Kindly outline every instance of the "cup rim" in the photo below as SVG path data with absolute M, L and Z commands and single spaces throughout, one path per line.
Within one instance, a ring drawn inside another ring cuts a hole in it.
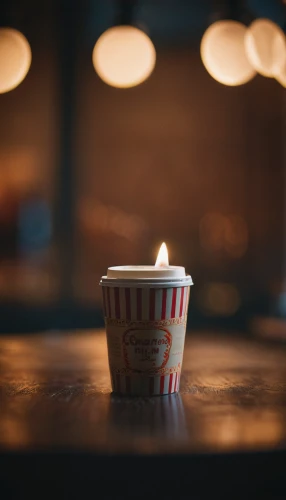
M 113 287 L 146 288 L 167 288 L 178 287 L 191 286 L 194 284 L 190 275 L 185 276 L 180 278 L 172 278 L 174 279 L 166 278 L 153 278 L 129 279 L 107 278 L 107 276 L 102 276 L 99 285 L 109 287 Z

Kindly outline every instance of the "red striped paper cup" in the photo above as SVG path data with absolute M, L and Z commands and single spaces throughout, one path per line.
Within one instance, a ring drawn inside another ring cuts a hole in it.
M 126 282 L 107 279 L 103 277 L 101 281 L 103 296 L 110 373 L 113 392 L 126 395 L 135 395 L 146 396 L 170 394 L 179 391 L 185 336 L 190 287 L 191 281 L 187 279 L 171 283 L 142 284 L 141 280 L 125 280 Z

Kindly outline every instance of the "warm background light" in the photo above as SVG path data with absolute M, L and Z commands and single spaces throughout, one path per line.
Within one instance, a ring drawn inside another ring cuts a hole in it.
M 11 28 L 0 28 L 0 93 L 4 93 L 12 90 L 22 82 L 27 74 L 31 63 L 31 49 L 27 40 L 23 34 L 16 30 Z
M 236 286 L 230 283 L 215 282 L 205 284 L 201 290 L 199 295 L 199 299 L 200 305 L 206 314 L 214 316 L 230 316 L 236 313 L 240 306 L 240 297 L 239 292 Z
M 286 43 L 284 34 L 280 27 L 270 20 L 261 18 L 254 21 L 249 27 L 245 36 L 245 46 L 247 55 L 254 68 L 262 75 L 266 77 L 274 77 L 279 74 L 284 63 L 286 51 Z
M 213 255 L 217 252 L 224 252 L 228 258 L 238 259 L 244 256 L 248 248 L 248 228 L 245 220 L 241 216 L 234 214 L 224 215 L 220 213 L 210 212 L 203 216 L 200 222 L 199 230 L 201 247 L 207 252 Z
M 244 39 L 247 28 L 241 23 L 229 20 L 218 21 L 211 25 L 206 31 L 201 42 L 201 57 L 204 65 L 211 76 L 219 82 L 225 85 L 234 86 L 243 84 L 254 78 L 255 71 L 248 60 L 245 52 Z
M 109 29 L 102 34 L 95 45 L 92 56 L 93 64 L 96 71 L 102 80 L 113 87 L 126 88 L 138 85 L 148 78 L 154 69 L 156 58 L 156 54 L 154 46 L 149 37 L 143 31 L 131 26 L 117 26 Z

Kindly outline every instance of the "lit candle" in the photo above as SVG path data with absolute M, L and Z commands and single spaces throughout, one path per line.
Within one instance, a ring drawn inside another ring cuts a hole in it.
M 127 280 L 148 280 L 152 279 L 158 280 L 175 281 L 179 280 L 179 282 L 186 281 L 189 285 L 193 283 L 190 276 L 186 275 L 185 268 L 180 266 L 169 266 L 168 252 L 166 244 L 162 243 L 154 266 L 143 265 L 131 266 L 121 266 L 109 267 L 107 273 L 106 279 Z

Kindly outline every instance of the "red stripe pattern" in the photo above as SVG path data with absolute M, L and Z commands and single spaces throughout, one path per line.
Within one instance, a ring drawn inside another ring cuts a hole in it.
M 181 293 L 180 308 L 179 317 L 181 317 L 183 313 L 184 298 L 185 292 L 185 287 L 181 288 Z
M 187 313 L 190 287 L 154 289 L 130 288 L 108 287 L 103 287 L 103 302 L 105 315 L 107 318 L 131 320 L 149 320 L 153 321 L 158 320 L 165 320 L 184 317 Z M 146 302 L 146 294 L 148 299 Z
M 173 374 L 170 374 L 169 379 L 169 383 L 168 392 L 170 393 L 172 392 L 173 382 Z
M 163 289 L 162 298 L 162 308 L 161 319 L 166 319 L 166 313 L 167 297 L 167 289 L 165 288 Z
M 155 289 L 150 289 L 150 294 L 149 315 L 149 319 L 151 320 L 155 320 Z
M 172 295 L 172 303 L 171 314 L 171 318 L 175 318 L 176 314 L 176 310 L 177 296 L 177 288 L 173 288 Z
M 130 288 L 125 288 L 125 294 L 126 312 L 126 319 L 129 320 L 131 319 L 131 305 L 130 292 Z
M 137 319 L 140 321 L 142 318 L 142 290 L 143 289 L 139 288 L 137 290 Z
M 114 289 L 115 307 L 115 313 L 116 319 L 120 319 L 120 305 L 119 288 L 117 287 L 115 288 Z

